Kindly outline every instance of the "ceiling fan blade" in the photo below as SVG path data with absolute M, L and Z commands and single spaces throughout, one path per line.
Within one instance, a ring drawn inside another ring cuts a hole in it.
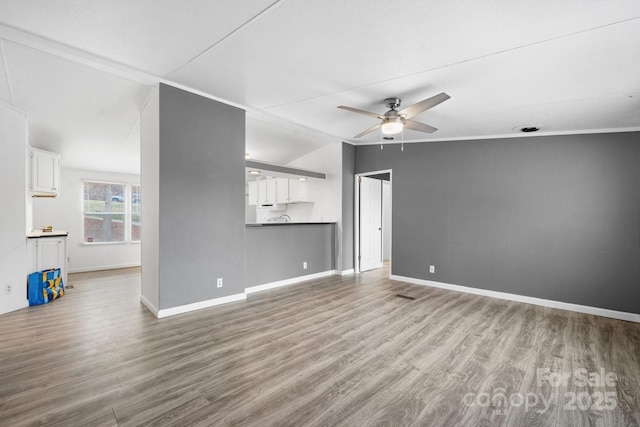
M 437 129 L 429 125 L 411 120 L 406 120 L 405 122 L 405 126 L 406 128 L 418 131 L 429 133 L 433 133 L 438 130 Z
M 375 113 L 366 111 L 351 107 L 341 105 L 341 106 L 336 107 L 338 108 L 356 113 L 366 115 L 375 118 L 380 119 L 384 118 L 379 114 Z
M 444 92 L 439 94 L 421 101 L 410 106 L 398 112 L 400 115 L 404 115 L 405 119 L 409 119 L 449 99 L 451 97 Z
M 354 138 L 358 138 L 363 136 L 381 127 L 382 126 L 381 122 L 380 124 L 377 124 L 367 129 L 355 136 L 354 137 Z

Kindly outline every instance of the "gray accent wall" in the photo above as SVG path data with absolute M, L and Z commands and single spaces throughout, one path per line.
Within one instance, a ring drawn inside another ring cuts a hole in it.
M 392 274 L 564 302 L 640 314 L 640 132 L 618 133 L 406 144 L 401 152 L 399 146 L 361 146 L 356 149 L 356 173 L 386 169 L 393 169 Z M 435 265 L 435 274 L 429 274 L 429 265 Z
M 334 270 L 335 248 L 335 223 L 325 224 L 298 224 L 251 226 L 246 226 L 246 287 L 251 287 L 317 273 Z M 308 269 L 303 269 L 303 264 L 306 260 Z
M 160 310 L 244 292 L 244 193 L 245 111 L 168 85 L 161 84 L 159 98 L 159 229 Z M 216 288 L 216 278 L 223 278 L 223 288 Z
M 356 150 L 355 146 L 342 142 L 342 218 L 341 225 L 342 251 L 341 256 L 342 262 L 341 269 L 344 271 L 349 270 L 354 268 L 354 187 L 356 160 Z

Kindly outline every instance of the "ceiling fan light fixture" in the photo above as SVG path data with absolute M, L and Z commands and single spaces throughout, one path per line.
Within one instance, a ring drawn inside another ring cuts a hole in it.
M 437 131 L 437 128 L 431 126 L 411 119 L 414 117 L 445 101 L 451 97 L 447 94 L 443 92 L 440 94 L 427 98 L 401 110 L 396 110 L 401 104 L 400 98 L 389 98 L 385 99 L 385 104 L 389 110 L 383 114 L 376 113 L 342 105 L 338 106 L 338 108 L 377 119 L 381 121 L 365 130 L 354 136 L 354 138 L 359 138 L 379 129 L 381 129 L 382 134 L 391 135 L 397 134 L 403 132 L 404 127 L 416 131 L 431 133 Z
M 400 118 L 391 118 L 389 119 L 385 119 L 381 127 L 382 133 L 389 135 L 400 133 L 403 129 L 404 124 Z

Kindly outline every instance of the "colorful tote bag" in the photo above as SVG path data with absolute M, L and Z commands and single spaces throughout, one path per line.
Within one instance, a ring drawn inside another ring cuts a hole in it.
M 44 304 L 52 300 L 64 295 L 64 286 L 59 268 L 32 273 L 28 277 L 28 297 L 30 306 Z

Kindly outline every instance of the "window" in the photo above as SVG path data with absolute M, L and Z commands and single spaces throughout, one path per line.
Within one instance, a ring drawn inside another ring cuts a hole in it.
M 116 183 L 92 182 L 86 181 L 84 185 L 83 201 L 84 225 L 84 243 L 122 243 L 128 241 L 140 241 L 140 207 L 141 199 L 140 186 Z
M 131 241 L 139 242 L 141 237 L 141 205 L 142 201 L 140 187 L 139 185 L 131 185 L 131 218 L 130 222 L 131 226 Z

